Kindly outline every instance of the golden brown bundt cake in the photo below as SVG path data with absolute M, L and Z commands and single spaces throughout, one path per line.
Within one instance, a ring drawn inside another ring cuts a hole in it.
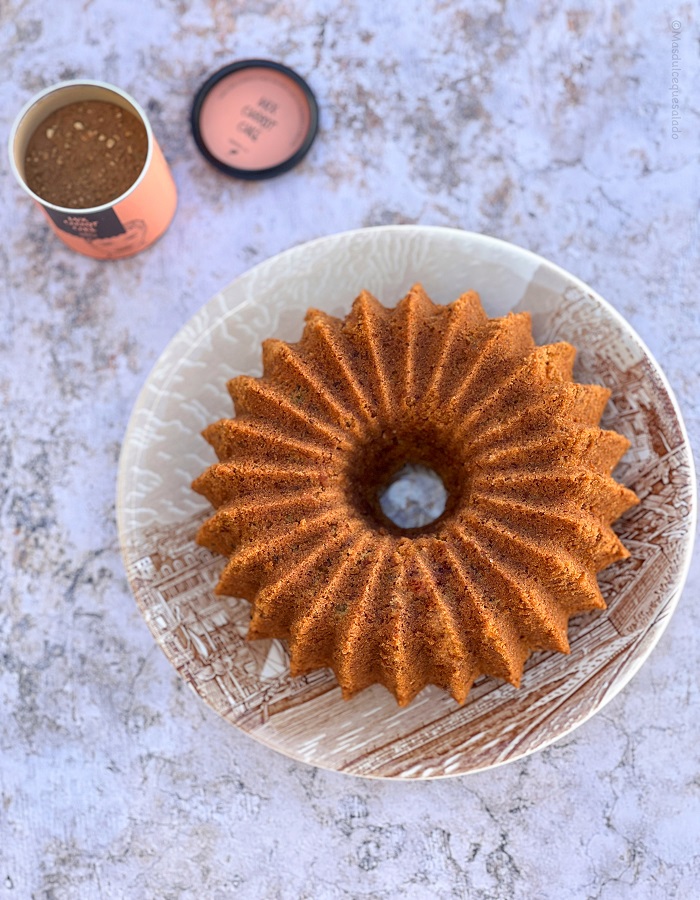
M 638 499 L 610 475 L 629 443 L 625 437 L 597 427 L 610 391 L 571 381 L 575 349 L 565 342 L 535 347 L 528 313 L 488 319 L 475 292 L 468 292 L 448 306 L 435 305 L 417 284 L 393 310 L 363 291 L 344 320 L 310 309 L 301 341 L 293 345 L 274 339 L 263 342 L 263 377 L 239 376 L 228 384 L 237 415 L 209 426 L 204 433 L 220 459 L 192 485 L 218 510 L 199 530 L 198 542 L 228 558 L 216 592 L 247 599 L 253 606 L 248 638 L 287 638 L 293 675 L 331 666 L 346 698 L 374 683 L 384 684 L 404 706 L 428 683 L 444 687 L 462 704 L 477 676 L 488 674 L 518 685 L 526 658 L 538 648 L 568 652 L 567 627 L 571 615 L 605 607 L 595 572 L 628 555 L 610 524 Z M 384 514 L 378 498 L 406 463 L 422 464 L 439 474 L 448 493 L 444 513 L 425 527 L 402 529 Z

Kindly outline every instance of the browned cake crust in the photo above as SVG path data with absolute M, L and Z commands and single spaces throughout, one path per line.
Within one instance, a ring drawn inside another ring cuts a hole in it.
M 249 638 L 283 638 L 289 641 L 292 675 L 331 666 L 346 698 L 374 683 L 384 684 L 404 706 L 428 683 L 444 687 L 462 704 L 477 676 L 488 674 L 518 685 L 527 656 L 540 648 L 568 653 L 567 626 L 571 615 L 605 607 L 595 572 L 628 555 L 610 524 L 637 501 L 635 494 L 616 482 L 610 474 L 629 445 L 626 437 L 597 427 L 610 391 L 571 381 L 575 349 L 565 342 L 536 347 L 526 312 L 489 320 L 476 293 L 470 291 L 448 306 L 435 305 L 417 284 L 393 310 L 363 291 L 344 321 L 310 309 L 302 338 L 296 345 L 268 339 L 263 345 L 264 376 L 239 376 L 228 383 L 237 417 L 218 421 L 203 432 L 220 459 L 192 484 L 218 511 L 199 529 L 198 542 L 228 558 L 216 592 L 247 599 L 253 604 Z M 402 530 L 384 515 L 378 498 L 395 473 L 408 462 L 427 465 L 441 476 L 449 497 L 443 515 L 425 527 Z

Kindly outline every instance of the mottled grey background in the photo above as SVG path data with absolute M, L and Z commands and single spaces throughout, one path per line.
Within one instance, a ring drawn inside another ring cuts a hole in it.
M 277 756 L 218 719 L 177 679 L 140 618 L 125 581 L 116 534 L 114 500 L 117 459 L 129 413 L 145 376 L 172 335 L 211 295 L 249 266 L 299 242 L 348 228 L 403 222 L 457 226 L 492 234 L 535 250 L 579 275 L 616 306 L 647 341 L 677 391 L 694 446 L 700 447 L 698 273 L 700 183 L 698 13 L 692 2 L 392 0 L 236 0 L 5 1 L 0 6 L 1 111 L 3 140 L 19 107 L 42 86 L 73 76 L 110 80 L 132 93 L 146 109 L 178 183 L 180 206 L 167 236 L 143 255 L 116 263 L 95 262 L 64 249 L 13 180 L 2 154 L 0 373 L 1 549 L 0 620 L 0 898 L 551 898 L 697 898 L 700 875 L 700 744 L 698 562 L 668 631 L 637 677 L 601 714 L 548 750 L 497 771 L 432 784 L 371 783 L 318 771 Z M 308 78 L 321 105 L 321 134 L 302 167 L 275 181 L 251 185 L 227 180 L 198 157 L 187 126 L 192 94 L 213 68 L 249 55 L 281 59 Z M 680 22 L 681 136 L 671 140 L 671 23 Z

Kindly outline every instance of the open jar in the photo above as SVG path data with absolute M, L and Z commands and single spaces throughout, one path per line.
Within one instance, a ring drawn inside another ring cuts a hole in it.
M 42 91 L 31 99 L 18 114 L 10 134 L 9 151 L 11 167 L 20 185 L 42 209 L 55 233 L 72 249 L 94 258 L 115 259 L 130 256 L 148 247 L 164 233 L 173 218 L 177 201 L 176 189 L 171 173 L 145 114 L 137 102 L 121 89 L 104 82 L 82 80 L 58 83 Z

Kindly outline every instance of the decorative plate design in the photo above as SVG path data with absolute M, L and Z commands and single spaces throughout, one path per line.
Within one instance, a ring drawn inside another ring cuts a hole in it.
M 594 714 L 630 680 L 657 642 L 677 603 L 690 561 L 696 517 L 693 463 L 679 410 L 661 370 L 633 330 L 612 307 L 578 279 L 536 255 L 496 239 L 457 230 L 414 226 L 390 226 L 337 234 L 293 248 L 251 269 L 214 297 L 177 334 L 155 365 L 136 403 L 122 449 L 118 490 L 119 533 L 128 578 L 145 620 L 166 656 L 197 693 L 228 721 L 279 752 L 317 766 L 366 777 L 425 778 L 463 774 L 512 761 L 552 743 Z M 199 432 L 209 423 L 233 413 L 225 384 L 235 374 L 261 374 L 261 341 L 268 337 L 298 341 L 308 306 L 343 317 L 363 287 L 387 305 L 394 305 L 417 280 L 438 303 L 449 303 L 468 288 L 477 290 L 490 317 L 512 310 L 530 310 L 537 344 L 566 340 L 578 347 L 576 381 L 605 384 L 613 392 L 601 424 L 626 435 L 633 445 L 614 474 L 642 500 L 614 526 L 632 556 L 599 574 L 599 584 L 610 609 L 573 618 L 569 631 L 571 655 L 538 652 L 528 661 L 520 690 L 486 677 L 476 682 L 462 708 L 444 691 L 430 686 L 403 710 L 385 689 L 376 685 L 345 702 L 330 670 L 291 679 L 285 646 L 277 641 L 245 642 L 250 604 L 212 593 L 225 560 L 196 545 L 194 535 L 211 508 L 189 485 L 215 458 Z

